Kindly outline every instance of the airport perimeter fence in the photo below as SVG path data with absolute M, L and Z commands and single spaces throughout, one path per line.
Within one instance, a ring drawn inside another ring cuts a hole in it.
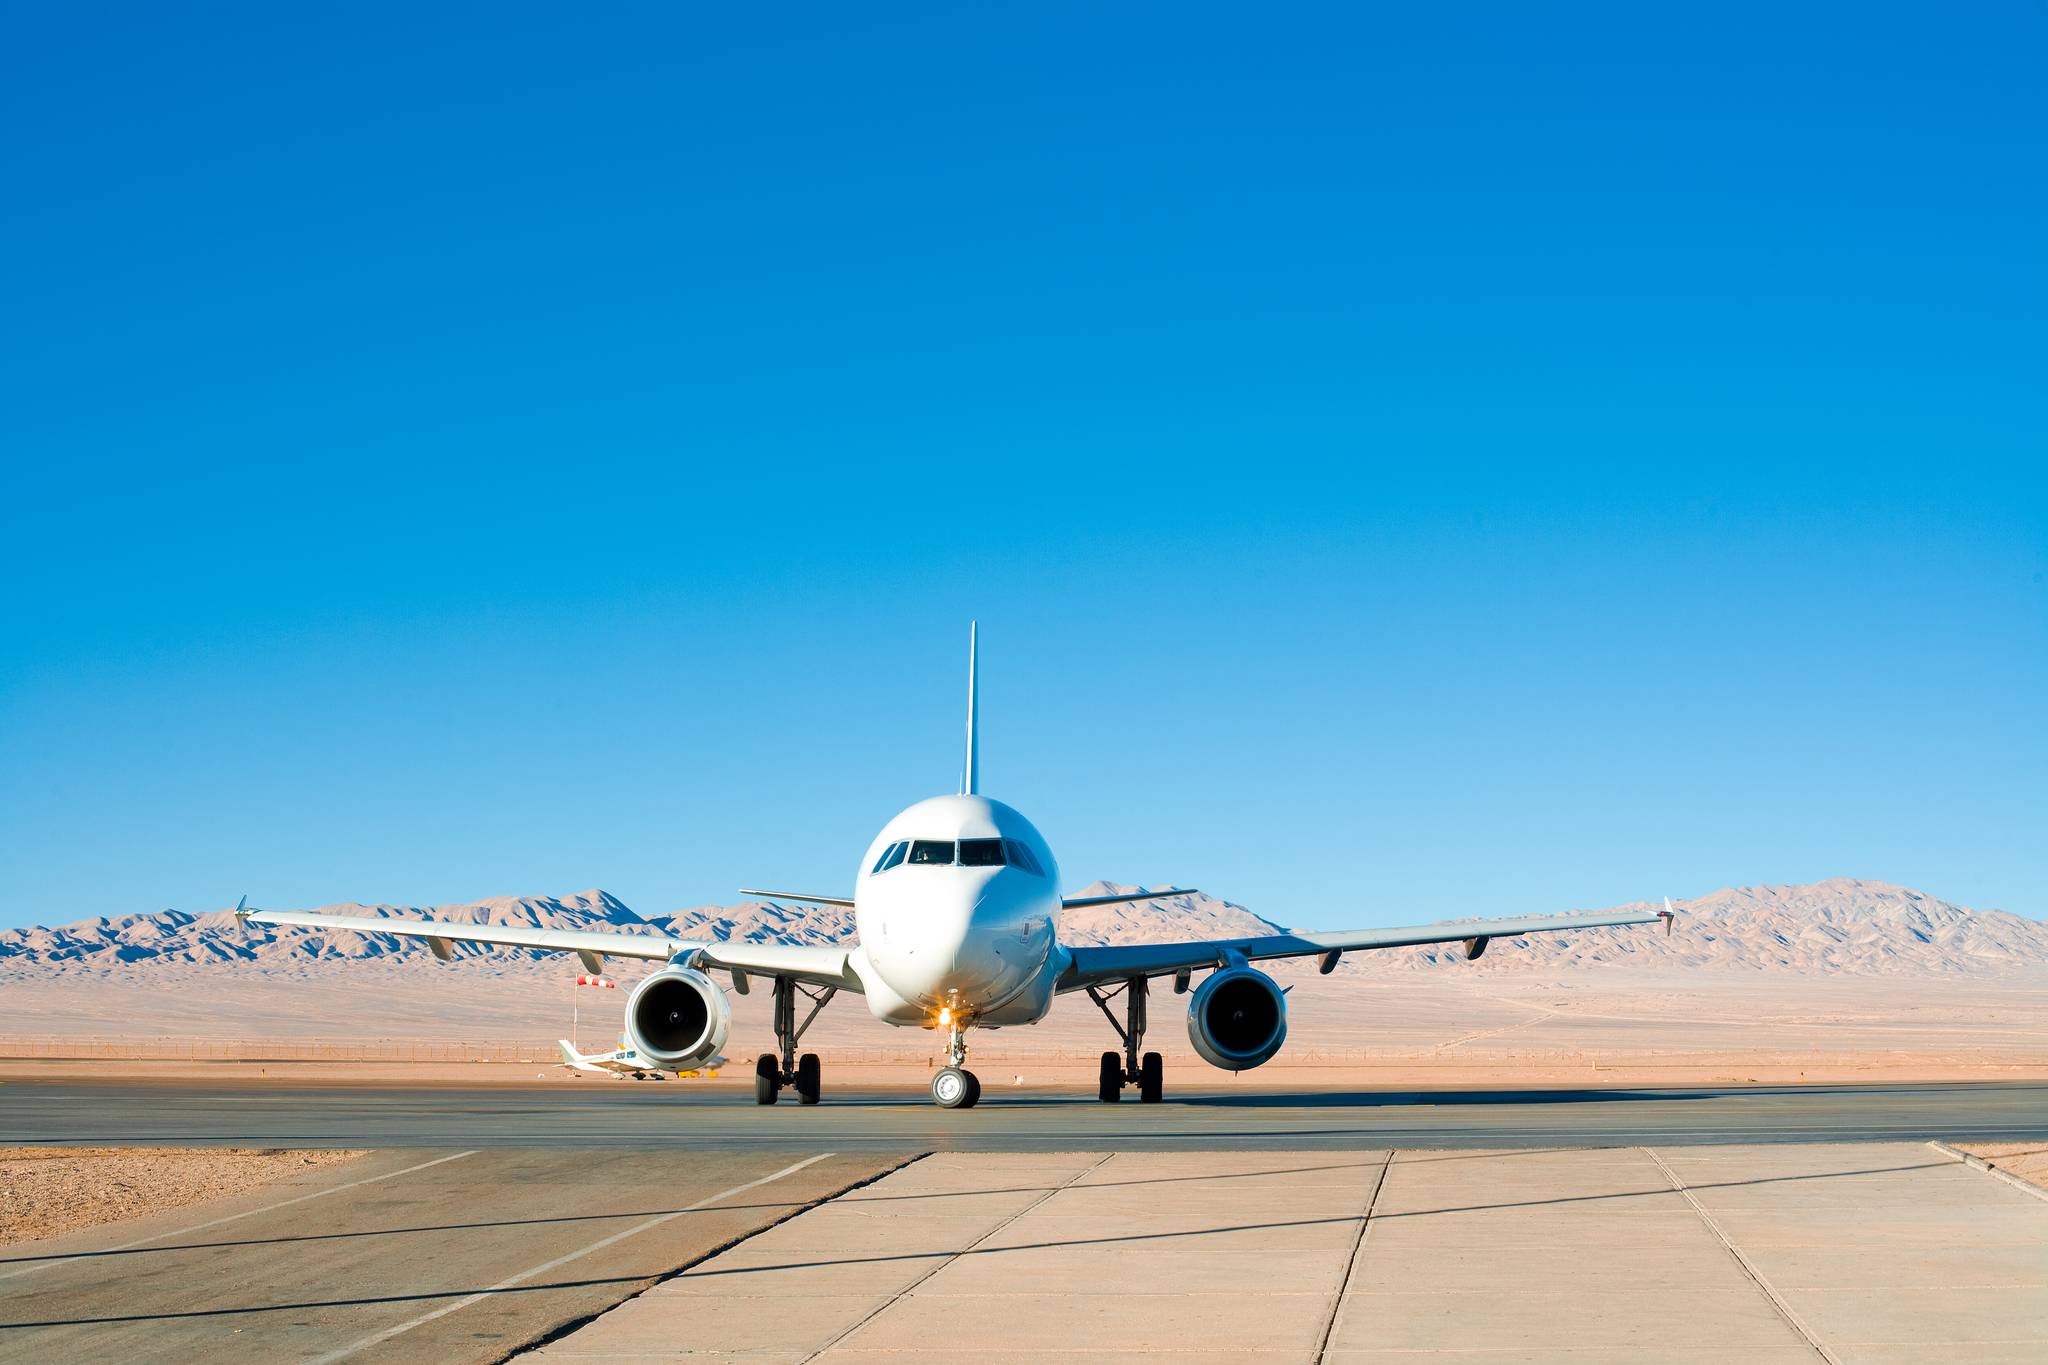
M 214 1062 L 309 1062 L 496 1063 L 559 1062 L 561 1056 L 551 1041 L 444 1041 L 389 1039 L 136 1039 L 68 1036 L 0 1037 L 0 1060 L 113 1060 Z M 605 1044 L 585 1039 L 585 1048 L 598 1051 Z
M 0 1036 L 0 1061 L 118 1061 L 212 1063 L 371 1063 L 441 1065 L 487 1064 L 557 1064 L 562 1060 L 553 1039 L 445 1040 L 350 1038 L 181 1039 L 78 1035 Z M 1685 1049 L 1590 1051 L 1578 1049 L 1532 1049 L 1509 1052 L 1458 1053 L 1419 1048 L 1342 1050 L 1303 1048 L 1276 1058 L 1273 1069 L 1390 1067 L 1448 1072 L 1510 1068 L 1639 1071 L 1646 1069 L 1723 1068 L 1741 1059 L 1753 1066 L 1858 1068 L 1920 1059 L 1914 1051 L 1863 1051 L 1843 1053 L 1732 1053 L 1727 1050 Z M 1101 1049 L 1023 1049 L 986 1058 L 993 1068 L 1092 1068 Z M 829 1051 L 832 1065 L 938 1066 L 935 1049 L 914 1047 L 833 1048 Z M 1977 1053 L 1968 1060 L 1977 1068 L 2014 1067 L 2040 1069 L 2044 1060 L 2038 1051 L 1996 1055 Z M 579 1041 L 586 1052 L 611 1047 L 610 1035 L 586 1036 Z M 754 1049 L 734 1044 L 728 1055 L 738 1058 Z
M 254 1039 L 150 1038 L 45 1035 L 0 1037 L 0 1060 L 202 1062 L 457 1064 L 557 1064 L 563 1060 L 554 1040 L 470 1040 L 279 1038 Z M 900 1064 L 922 1062 L 927 1052 L 893 1048 L 834 1048 L 830 1051 L 834 1064 Z M 583 1052 L 606 1051 L 617 1044 L 611 1035 L 578 1039 Z M 1028 1059 L 1036 1063 L 1061 1059 L 1040 1054 Z M 735 1046 L 729 1050 L 734 1057 L 754 1050 Z M 1093 1065 L 1095 1053 L 1074 1056 Z

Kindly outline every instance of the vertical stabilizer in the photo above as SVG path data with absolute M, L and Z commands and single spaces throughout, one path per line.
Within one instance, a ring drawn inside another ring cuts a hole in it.
M 978 793 L 979 775 L 977 730 L 978 695 L 976 671 L 977 659 L 977 623 L 970 622 L 970 643 L 965 762 L 961 790 L 962 794 L 971 795 Z

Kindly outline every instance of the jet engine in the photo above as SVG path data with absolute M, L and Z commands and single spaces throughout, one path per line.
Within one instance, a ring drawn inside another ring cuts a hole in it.
M 1286 996 L 1270 977 L 1250 967 L 1239 965 L 1214 972 L 1192 993 L 1188 1013 L 1188 1033 L 1195 1051 L 1211 1065 L 1234 1072 L 1252 1069 L 1268 1061 L 1279 1051 L 1286 1037 Z
M 670 967 L 646 977 L 633 990 L 626 1007 L 626 1030 L 630 1041 L 643 1058 L 665 1069 L 680 1071 L 695 1069 L 720 1054 L 731 1027 L 731 1010 L 727 994 L 705 974 L 691 967 Z

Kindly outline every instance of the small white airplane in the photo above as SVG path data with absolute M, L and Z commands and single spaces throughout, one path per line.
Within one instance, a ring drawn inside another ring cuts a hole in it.
M 853 908 L 859 939 L 854 946 L 790 946 L 601 931 L 570 931 L 288 911 L 236 910 L 247 923 L 422 937 L 443 961 L 456 941 L 573 952 L 595 974 L 609 955 L 664 962 L 633 989 L 626 1006 L 625 1039 L 646 1066 L 679 1073 L 703 1068 L 724 1049 L 731 1027 L 730 998 L 710 973 L 726 973 L 734 992 L 746 995 L 757 977 L 771 986 L 778 1051 L 757 1057 L 754 1095 L 765 1106 L 790 1087 L 804 1104 L 817 1104 L 822 1092 L 820 1059 L 795 1051 L 817 1013 L 841 990 L 860 993 L 872 1015 L 885 1023 L 943 1031 L 949 1063 L 932 1076 L 931 1096 L 942 1108 L 971 1108 L 981 1096 L 980 1082 L 966 1068 L 966 1031 L 1036 1023 L 1060 994 L 1083 990 L 1103 1012 L 1124 1046 L 1101 1054 L 1098 1097 L 1113 1103 L 1129 1085 L 1149 1104 L 1163 1097 L 1162 1056 L 1143 1050 L 1150 982 L 1171 977 L 1175 994 L 1190 993 L 1186 1023 L 1193 1048 L 1209 1064 L 1235 1073 L 1257 1067 L 1279 1052 L 1287 1033 L 1287 994 L 1251 962 L 1313 956 L 1327 975 L 1345 952 L 1463 941 L 1467 958 L 1477 958 L 1492 939 L 1605 926 L 1673 922 L 1668 899 L 1663 912 L 1551 916 L 1144 945 L 1069 948 L 1057 939 L 1055 917 L 1061 908 L 1158 899 L 1188 893 L 1178 889 L 1062 900 L 1058 864 L 1044 838 L 1019 811 L 980 794 L 975 633 L 971 625 L 965 765 L 959 793 L 918 801 L 886 824 L 862 856 L 851 897 L 743 889 L 742 894 Z M 811 1006 L 797 1019 L 799 995 Z
M 632 1044 L 629 1037 L 621 1037 L 618 1047 L 608 1052 L 592 1054 L 579 1053 L 570 1040 L 557 1040 L 564 1060 L 562 1064 L 565 1068 L 640 1080 L 666 1080 L 665 1069 L 646 1060 Z M 713 1075 L 726 1060 L 721 1056 L 714 1056 L 705 1060 L 696 1067 L 677 1073 L 684 1076 Z

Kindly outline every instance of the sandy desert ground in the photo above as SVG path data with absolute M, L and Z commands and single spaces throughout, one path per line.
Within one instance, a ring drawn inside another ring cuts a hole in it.
M 27 1243 L 133 1217 L 247 1192 L 306 1169 L 336 1165 L 363 1155 L 351 1150 L 287 1150 L 105 1148 L 0 1148 L 0 1244 Z
M 1289 1044 L 1276 1062 L 1239 1079 L 1247 1085 L 1742 1082 L 2048 1078 L 2048 978 L 2031 974 L 1972 980 L 1808 979 L 1706 972 L 1579 969 L 1546 974 L 1324 978 L 1298 968 L 1275 973 L 1291 987 Z M 578 990 L 561 976 L 488 974 L 458 961 L 431 975 L 380 963 L 327 963 L 291 981 L 216 969 L 185 981 L 64 977 L 14 979 L 0 995 L 0 1074 L 108 1073 L 414 1078 L 452 1082 L 560 1077 L 551 1041 L 570 1035 L 573 1000 L 580 1043 L 591 1051 L 616 1035 L 632 973 L 622 972 L 618 991 Z M 1098 1052 L 1116 1044 L 1111 1028 L 1085 997 L 1065 996 L 1039 1026 L 971 1034 L 973 1063 L 990 1078 L 1067 1082 L 1090 1075 Z M 883 1027 L 853 998 L 830 1004 L 804 1041 L 846 1079 L 916 1082 L 937 1051 L 932 1033 Z M 1220 1080 L 1192 1055 L 1180 1002 L 1163 983 L 1155 988 L 1149 1042 L 1178 1067 Z M 769 1044 L 768 999 L 763 992 L 735 998 L 735 1026 L 727 1051 L 741 1065 Z

